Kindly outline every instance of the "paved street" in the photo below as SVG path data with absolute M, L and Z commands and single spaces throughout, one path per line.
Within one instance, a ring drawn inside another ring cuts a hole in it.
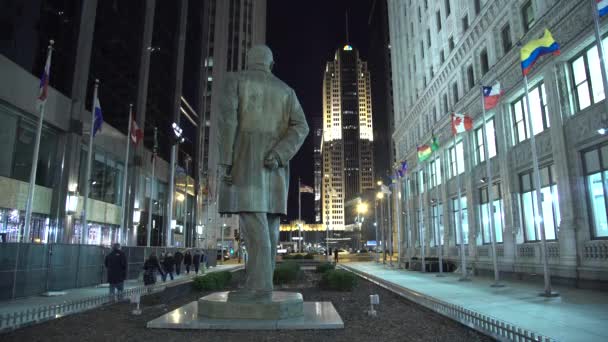
M 545 298 L 538 295 L 542 290 L 542 284 L 508 281 L 503 282 L 506 286 L 502 288 L 490 287 L 494 279 L 477 277 L 470 282 L 459 282 L 457 274 L 448 274 L 443 278 L 436 277 L 436 273 L 426 273 L 388 268 L 374 263 L 349 263 L 347 266 L 416 292 L 484 314 L 561 341 L 608 341 L 608 293 L 596 291 L 564 287 L 554 287 L 562 296 L 555 298 Z

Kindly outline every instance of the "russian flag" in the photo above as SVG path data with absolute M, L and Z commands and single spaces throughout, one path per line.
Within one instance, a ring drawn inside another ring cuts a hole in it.
M 485 110 L 490 110 L 496 107 L 499 103 L 500 99 L 504 92 L 501 90 L 499 81 L 492 86 L 484 86 L 483 88 L 484 106 Z
M 98 97 L 96 92 L 94 99 L 94 114 L 93 131 L 93 135 L 94 137 L 97 133 L 97 132 L 101 130 L 103 123 L 103 118 L 102 111 Z
M 600 17 L 604 16 L 604 15 L 608 14 L 608 0 L 596 0 L 597 4 L 597 9 Z
M 50 52 L 47 56 L 46 63 L 44 69 L 40 78 L 39 93 L 39 95 L 37 99 L 40 105 L 45 103 L 47 99 L 48 95 L 48 89 L 50 74 L 51 59 L 51 55 Z

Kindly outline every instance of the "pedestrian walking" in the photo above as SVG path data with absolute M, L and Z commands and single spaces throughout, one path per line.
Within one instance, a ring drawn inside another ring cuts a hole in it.
M 152 253 L 144 263 L 144 285 L 152 285 L 156 283 L 156 270 L 164 277 L 164 274 L 159 261 L 155 253 Z
M 336 247 L 336 249 L 334 249 L 334 255 L 335 263 L 338 263 L 339 259 L 339 251 Z
M 173 274 L 175 261 L 171 253 L 167 253 L 162 263 L 163 268 L 164 270 L 163 281 L 167 281 L 166 280 L 167 275 L 169 275 L 171 280 L 174 280 L 174 276 Z
M 183 253 L 178 250 L 174 255 L 175 267 L 175 271 L 178 276 L 180 275 L 181 267 L 182 262 L 184 257 Z
M 189 274 L 192 263 L 192 255 L 190 251 L 191 250 L 187 250 L 184 255 L 184 263 L 186 270 L 187 274 Z
M 193 257 L 193 261 L 194 269 L 195 274 L 198 274 L 199 269 L 201 260 L 201 255 L 199 251 L 197 250 L 194 255 Z
M 118 295 L 121 295 L 124 289 L 124 282 L 126 278 L 127 265 L 127 261 L 125 253 L 121 251 L 119 243 L 115 243 L 112 247 L 112 251 L 105 258 L 104 264 L 107 269 L 107 278 L 109 285 L 109 291 L 112 296 L 118 291 Z

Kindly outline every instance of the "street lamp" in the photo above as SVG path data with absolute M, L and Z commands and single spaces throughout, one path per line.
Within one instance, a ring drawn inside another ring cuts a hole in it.
M 366 214 L 368 210 L 368 204 L 364 202 L 359 202 L 356 207 L 357 215 L 357 221 L 359 230 L 358 235 L 359 245 L 359 249 L 361 249 L 362 225 L 364 218 L 361 218 L 361 216 Z

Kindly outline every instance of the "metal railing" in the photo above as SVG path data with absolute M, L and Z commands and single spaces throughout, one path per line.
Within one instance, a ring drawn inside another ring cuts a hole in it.
M 191 281 L 197 275 L 192 275 L 172 281 L 168 283 L 161 283 L 147 286 L 143 285 L 124 290 L 121 295 L 106 294 L 97 296 L 93 296 L 77 300 L 67 301 L 60 304 L 52 304 L 6 314 L 0 314 L 0 333 L 4 333 L 19 328 L 40 323 L 54 319 L 96 308 L 104 305 L 111 304 L 121 301 L 130 299 L 133 295 L 147 295 L 164 291 L 169 286 L 177 286 Z M 238 266 L 228 270 L 231 272 L 236 272 L 244 268 L 242 266 Z M 222 270 L 214 269 L 207 271 L 210 273 Z
M 162 291 L 166 287 L 165 283 L 147 286 L 140 286 L 124 290 L 120 296 L 118 295 L 107 294 L 69 301 L 59 304 L 53 304 L 11 313 L 7 314 L 0 314 L 0 333 L 58 318 L 99 307 L 100 306 L 113 303 L 127 299 L 134 295 L 150 294 Z
M 532 342 L 555 342 L 555 339 L 521 328 L 493 317 L 482 314 L 465 308 L 461 306 L 445 302 L 401 286 L 392 283 L 344 265 L 339 265 L 338 267 L 349 271 L 383 288 L 399 295 L 417 304 L 421 305 L 442 315 L 458 322 L 484 334 L 488 335 L 501 341 Z

